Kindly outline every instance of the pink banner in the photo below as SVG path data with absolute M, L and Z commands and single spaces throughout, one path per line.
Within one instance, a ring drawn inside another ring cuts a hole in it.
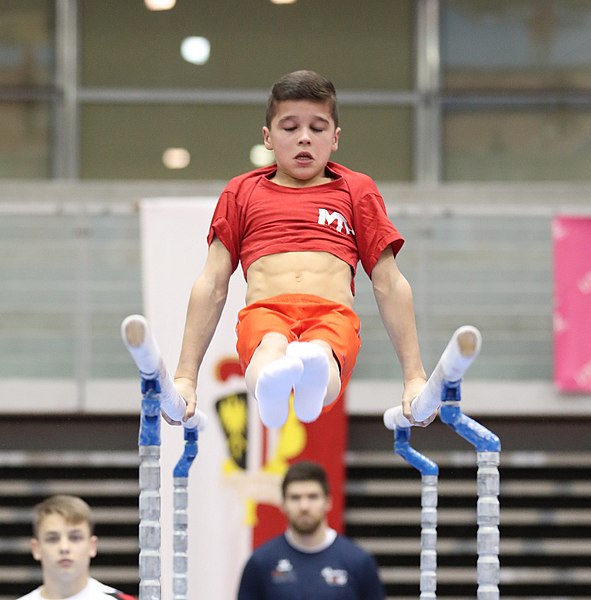
M 559 390 L 567 392 L 591 392 L 591 217 L 561 216 L 553 220 L 554 268 L 554 383 Z

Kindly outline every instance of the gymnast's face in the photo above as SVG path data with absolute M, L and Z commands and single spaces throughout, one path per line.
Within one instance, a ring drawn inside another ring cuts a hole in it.
M 295 187 L 304 187 L 327 182 L 325 168 L 332 152 L 337 151 L 340 128 L 336 127 L 330 111 L 330 104 L 326 102 L 314 102 L 306 100 L 287 100 L 276 103 L 276 112 L 269 128 L 263 126 L 263 139 L 266 148 L 274 151 L 277 168 L 277 172 L 273 180 L 280 185 Z
M 290 527 L 295 533 L 302 535 L 312 534 L 325 524 L 326 517 L 332 506 L 331 498 L 326 495 L 320 483 L 313 481 L 294 481 L 286 487 L 282 508 Z

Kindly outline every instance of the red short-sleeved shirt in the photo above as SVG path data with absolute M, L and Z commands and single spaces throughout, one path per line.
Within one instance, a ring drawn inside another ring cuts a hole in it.
M 351 266 L 354 276 L 359 259 L 369 276 L 383 251 L 390 244 L 395 256 L 405 241 L 387 217 L 384 202 L 373 180 L 366 175 L 353 171 L 330 161 L 327 167 L 335 179 L 325 184 L 301 188 L 280 187 L 269 179 L 276 171 L 275 165 L 255 170 L 232 179 L 220 196 L 211 223 L 208 238 L 209 245 L 216 236 L 230 252 L 233 270 L 241 263 L 245 278 L 250 265 L 262 256 L 293 251 L 324 251 L 333 254 Z

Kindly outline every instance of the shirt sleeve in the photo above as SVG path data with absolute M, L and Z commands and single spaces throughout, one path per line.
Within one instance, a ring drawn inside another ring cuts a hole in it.
M 258 571 L 255 561 L 252 556 L 247 562 L 243 570 L 240 582 L 237 600 L 262 600 L 263 596 L 260 586 L 260 580 Z
M 219 198 L 213 214 L 207 238 L 208 245 L 210 245 L 216 236 L 226 248 L 230 254 L 232 266 L 232 270 L 236 269 L 238 265 L 240 257 L 240 242 L 239 213 L 235 194 L 226 189 Z
M 369 276 L 382 253 L 389 245 L 395 257 L 404 243 L 404 239 L 389 219 L 386 210 L 384 201 L 374 184 L 371 189 L 361 198 L 355 201 L 353 211 L 354 226 L 359 254 L 363 268 Z
M 361 597 L 365 600 L 384 600 L 386 599 L 384 587 L 379 577 L 379 573 L 378 566 L 373 556 L 366 554 L 365 557 L 365 565 L 362 571 L 363 575 L 362 584 L 362 592 Z

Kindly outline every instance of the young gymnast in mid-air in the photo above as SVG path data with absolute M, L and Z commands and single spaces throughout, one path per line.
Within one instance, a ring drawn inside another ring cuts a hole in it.
M 379 313 L 400 362 L 404 385 L 402 404 L 404 415 L 415 425 L 427 425 L 433 418 L 417 424 L 412 418 L 409 405 L 425 385 L 426 378 L 421 359 L 415 321 L 411 287 L 398 268 L 395 257 L 405 241 L 388 218 L 382 197 L 371 178 L 329 160 L 338 147 L 340 131 L 335 87 L 327 78 L 305 69 L 288 74 L 275 83 L 268 100 L 263 137 L 265 147 L 274 152 L 275 164 L 232 178 L 220 196 L 211 221 L 208 237 L 209 249 L 204 269 L 193 285 L 188 306 L 181 352 L 173 383 L 187 403 L 186 419 L 195 413 L 199 369 L 225 305 L 230 276 L 240 263 L 247 282 L 246 305 L 238 314 L 237 349 L 249 393 L 256 398 L 262 422 L 268 427 L 280 427 L 287 419 L 292 391 L 295 415 L 303 422 L 312 422 L 340 396 L 351 377 L 360 345 L 360 321 L 353 309 L 355 272 L 359 261 L 371 279 Z

